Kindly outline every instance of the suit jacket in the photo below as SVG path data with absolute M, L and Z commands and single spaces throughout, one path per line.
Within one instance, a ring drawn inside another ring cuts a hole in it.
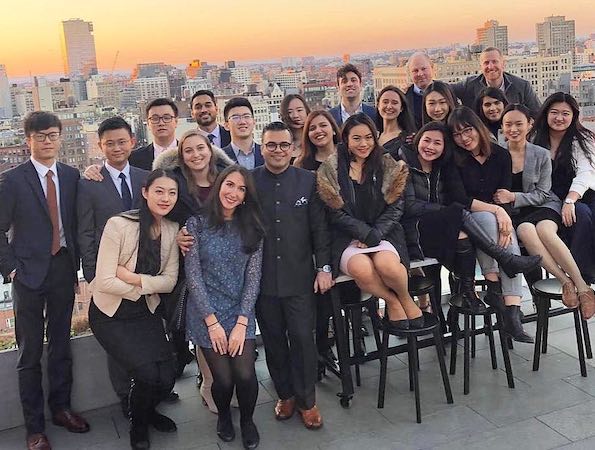
M 405 91 L 405 96 L 407 100 L 410 111 L 411 111 L 415 121 L 416 128 L 419 129 L 423 126 L 423 113 L 422 102 L 423 96 L 416 94 L 414 90 L 414 86 L 413 84 Z
M 228 146 L 231 142 L 231 137 L 230 132 L 226 130 L 223 126 L 219 125 L 217 126 L 219 126 L 221 142 L 221 146 L 222 148 Z
M 0 196 L 2 203 L 0 210 L 0 271 L 6 284 L 10 281 L 9 274 L 16 269 L 16 278 L 23 284 L 32 289 L 36 289 L 41 286 L 47 275 L 51 261 L 52 225 L 45 195 L 37 171 L 30 160 L 0 175 Z M 73 284 L 76 280 L 76 272 L 79 266 L 79 256 L 77 243 L 76 198 L 80 173 L 74 168 L 58 162 L 57 168 L 60 196 L 60 213 L 68 251 L 72 264 Z
M 95 276 L 97 254 L 104 227 L 109 218 L 124 211 L 122 199 L 105 165 L 101 170 L 104 179 L 100 182 L 83 179 L 79 180 L 77 203 L 78 231 L 78 243 L 81 254 L 83 273 L 85 278 L 89 283 Z M 140 206 L 141 188 L 148 175 L 148 171 L 131 166 L 130 175 L 133 201 L 132 208 L 137 210 Z
M 362 112 L 372 119 L 375 125 L 377 122 L 377 113 L 375 108 L 371 106 L 362 103 Z M 341 105 L 339 105 L 330 109 L 329 112 L 333 117 L 338 126 L 341 127 L 343 123 L 341 112 Z
M 178 274 L 179 250 L 175 240 L 179 225 L 164 218 L 161 222 L 161 261 L 159 273 L 155 276 L 140 274 L 142 287 L 131 285 L 119 279 L 116 275 L 117 267 L 121 265 L 134 272 L 136 267 L 138 252 L 140 230 L 137 211 L 132 211 L 109 219 L 105 226 L 98 253 L 96 276 L 90 284 L 90 289 L 93 295 L 93 301 L 100 310 L 111 317 L 115 314 L 123 298 L 128 300 L 137 301 L 142 295 L 146 295 L 146 304 L 153 314 L 160 302 L 160 293 L 171 293 L 176 283 Z
M 255 143 L 254 149 L 255 159 L 255 168 L 264 165 L 264 160 L 261 153 L 260 144 Z M 222 149 L 226 154 L 230 158 L 237 164 L 238 160 L 232 147 L 230 142 L 230 144 L 226 146 Z
M 152 143 L 144 147 L 139 148 L 135 150 L 130 154 L 129 161 L 130 165 L 147 171 L 151 171 L 154 158 L 154 147 Z

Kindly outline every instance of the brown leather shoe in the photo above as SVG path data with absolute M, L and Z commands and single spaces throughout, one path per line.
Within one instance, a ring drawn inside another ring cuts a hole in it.
M 35 433 L 27 436 L 27 450 L 51 450 L 50 444 L 46 435 L 42 433 Z
M 52 418 L 53 425 L 64 427 L 70 432 L 77 433 L 85 433 L 89 431 L 90 427 L 86 420 L 81 416 L 68 409 L 64 409 L 55 413 Z
M 595 315 L 595 294 L 593 290 L 589 288 L 589 290 L 578 294 L 578 298 L 580 302 L 580 306 L 582 315 L 584 320 L 588 320 Z
M 565 306 L 569 308 L 576 308 L 579 304 L 579 300 L 574 283 L 572 281 L 568 281 L 562 285 L 562 301 Z
M 311 429 L 319 429 L 323 424 L 322 418 L 319 410 L 316 405 L 310 409 L 306 410 L 299 409 L 299 412 L 302 418 L 302 420 L 306 428 Z
M 279 399 L 276 404 L 274 409 L 276 420 L 286 420 L 292 417 L 294 413 L 295 407 L 295 398 L 294 397 L 285 400 Z

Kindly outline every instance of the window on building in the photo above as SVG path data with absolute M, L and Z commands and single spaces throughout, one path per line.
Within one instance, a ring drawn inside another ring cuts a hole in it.
M 6 319 L 6 325 L 8 329 L 13 329 L 15 326 L 15 318 L 13 317 Z

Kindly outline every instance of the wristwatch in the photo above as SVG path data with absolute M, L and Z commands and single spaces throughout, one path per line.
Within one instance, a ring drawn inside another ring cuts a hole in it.
M 570 199 L 566 198 L 564 201 L 565 204 L 573 204 L 573 205 L 575 204 L 575 200 Z
M 326 264 L 328 265 L 324 265 L 320 268 L 317 268 L 317 270 L 318 272 L 331 273 L 332 270 L 330 265 Z

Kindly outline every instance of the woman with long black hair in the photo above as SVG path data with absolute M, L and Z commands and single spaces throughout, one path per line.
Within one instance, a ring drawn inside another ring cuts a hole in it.
M 477 97 L 475 107 L 475 111 L 478 116 L 490 131 L 492 140 L 500 145 L 506 144 L 501 129 L 503 111 L 509 103 L 504 93 L 501 89 L 488 86 L 481 90 Z
M 415 131 L 415 123 L 407 100 L 404 93 L 400 89 L 395 86 L 390 85 L 383 88 L 378 95 L 376 106 L 377 112 L 377 121 L 379 134 L 379 142 L 391 155 L 396 156 L 402 144 L 411 140 Z
M 235 388 L 239 404 L 242 439 L 245 448 L 256 448 L 259 443 L 259 435 L 252 418 L 258 393 L 258 384 L 254 368 L 255 336 L 255 318 L 254 307 L 259 291 L 261 273 L 264 227 L 253 181 L 248 170 L 235 164 L 221 172 L 216 181 L 205 208 L 201 213 L 188 220 L 187 227 L 195 242 L 186 257 L 185 268 L 189 292 L 186 316 L 187 337 L 196 345 L 200 346 L 213 376 L 212 395 L 218 410 L 217 434 L 224 442 L 232 441 L 235 437 L 230 408 L 230 402 Z
M 149 449 L 148 425 L 150 424 L 163 431 L 176 431 L 176 425 L 172 420 L 156 412 L 155 407 L 171 392 L 175 379 L 175 369 L 171 345 L 167 340 L 162 319 L 155 311 L 160 302 L 160 294 L 171 292 L 176 283 L 178 272 L 178 248 L 175 240 L 179 225 L 164 218 L 177 202 L 178 186 L 175 176 L 163 170 L 155 170 L 148 177 L 142 191 L 143 199 L 140 210 L 123 213 L 108 220 L 104 229 L 98 253 L 96 275 L 90 286 L 93 295 L 89 310 L 89 322 L 96 338 L 109 355 L 130 374 L 129 413 L 130 421 L 130 444 L 133 449 Z

